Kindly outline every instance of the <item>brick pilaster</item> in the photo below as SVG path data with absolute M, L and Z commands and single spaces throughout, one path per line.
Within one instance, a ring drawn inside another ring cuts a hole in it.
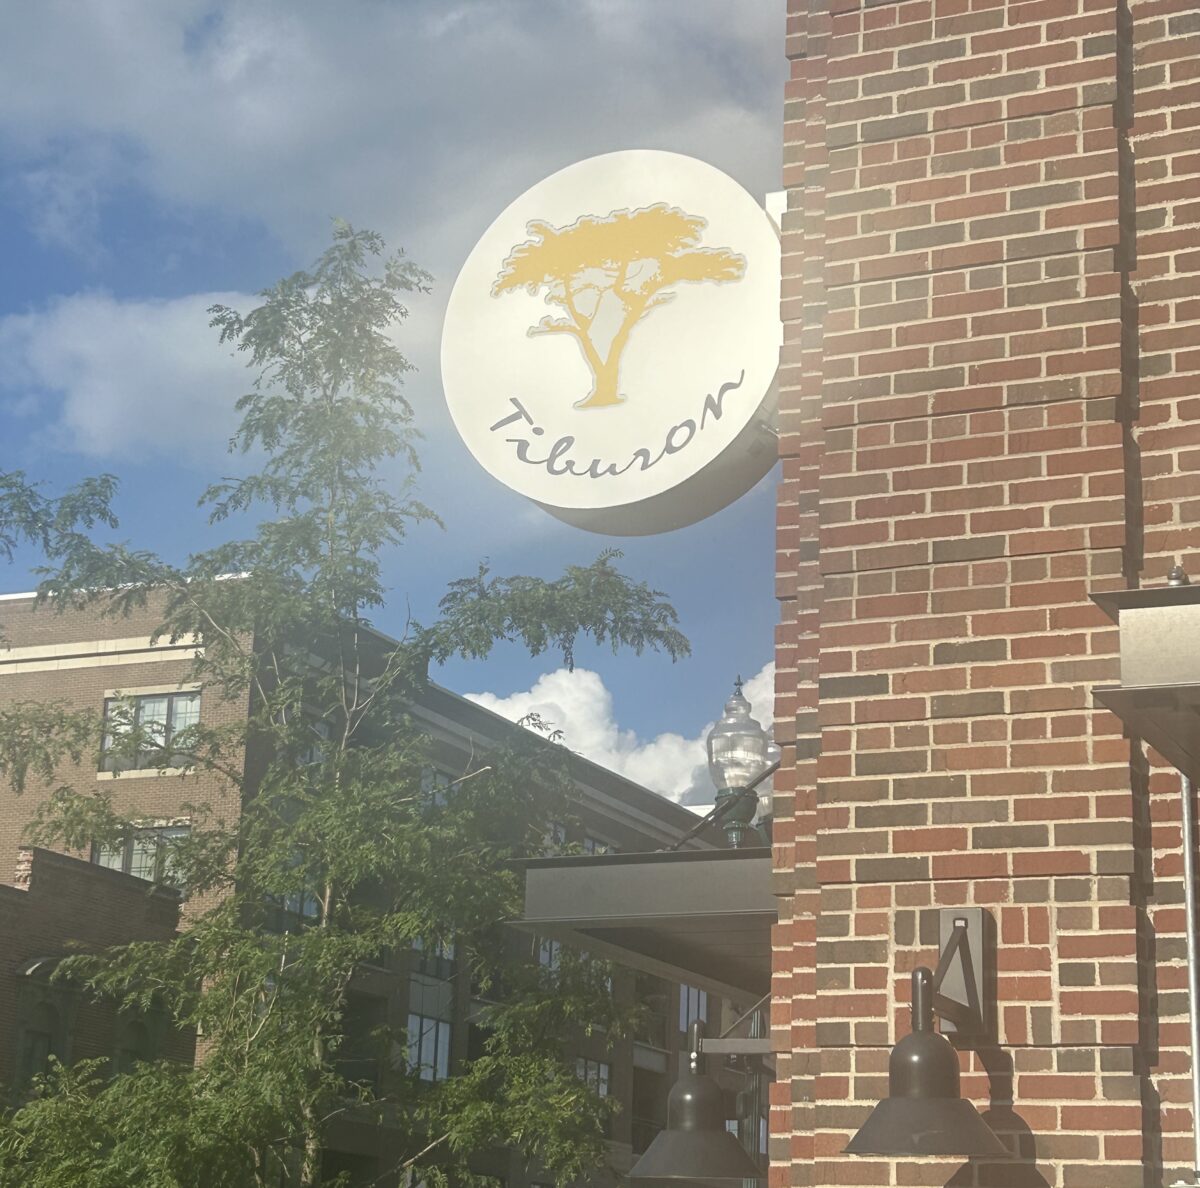
M 1194 3 L 1055 0 L 1025 2 L 797 0 L 788 9 L 791 73 L 785 118 L 785 345 L 781 390 L 779 733 L 792 766 L 781 785 L 777 863 L 784 908 L 777 946 L 776 1037 L 791 1036 L 775 1100 L 775 1181 L 819 1185 L 1028 1183 L 1144 1188 L 1190 1159 L 1186 1094 L 1175 784 L 1109 714 L 1093 709 L 1092 686 L 1116 679 L 1115 630 L 1088 602 L 1089 592 L 1161 579 L 1175 556 L 1200 553 L 1200 43 Z M 844 1158 L 840 1149 L 886 1086 L 886 1053 L 907 1024 L 907 973 L 933 957 L 933 908 L 962 902 L 990 907 L 999 928 L 997 1045 L 962 1060 L 965 1090 L 1023 1153 L 1007 1170 Z M 819 553 L 804 551 L 815 520 Z

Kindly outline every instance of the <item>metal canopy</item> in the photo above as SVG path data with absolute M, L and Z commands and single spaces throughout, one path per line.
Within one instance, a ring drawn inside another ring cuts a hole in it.
M 1120 718 L 1128 731 L 1146 742 L 1182 773 L 1200 783 L 1200 686 L 1132 687 L 1113 686 L 1093 689 L 1093 697 Z
M 1119 621 L 1120 611 L 1127 610 L 1169 608 L 1192 605 L 1200 601 L 1200 586 L 1185 585 L 1163 586 L 1091 593 L 1089 598 L 1115 622 Z
M 526 863 L 525 912 L 517 927 L 670 980 L 684 982 L 736 1000 L 761 997 L 770 987 L 771 927 L 778 918 L 770 883 L 771 858 L 768 848 L 738 849 L 536 859 Z
M 1200 587 L 1186 584 L 1092 594 L 1092 599 L 1119 627 L 1121 685 L 1094 689 L 1094 698 L 1117 715 L 1129 732 L 1145 740 L 1169 762 L 1193 780 L 1200 780 Z

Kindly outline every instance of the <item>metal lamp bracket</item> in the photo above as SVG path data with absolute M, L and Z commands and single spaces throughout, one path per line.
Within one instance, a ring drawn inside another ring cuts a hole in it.
M 933 981 L 935 1013 L 942 1019 L 942 1034 L 957 1034 L 965 1038 L 980 1037 L 988 1031 L 983 1005 L 984 997 L 985 910 L 981 908 L 939 909 L 939 960 Z
M 711 1039 L 704 1036 L 702 1026 L 694 1034 L 694 1044 L 699 1053 L 730 1056 L 770 1056 L 773 1052 L 771 1037 L 733 1036 L 738 1027 L 766 1005 L 771 996 L 769 992 L 762 997 L 727 1028 L 721 1036 Z M 689 1028 L 689 1043 L 692 1043 L 693 1032 Z

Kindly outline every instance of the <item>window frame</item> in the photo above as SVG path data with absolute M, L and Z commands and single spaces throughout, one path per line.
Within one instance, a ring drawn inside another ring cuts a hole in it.
M 579 1055 L 576 1059 L 575 1071 L 577 1077 L 596 1092 L 600 1098 L 609 1098 L 612 1080 L 612 1061 Z
M 686 1033 L 691 1022 L 696 1020 L 706 1024 L 708 1020 L 708 993 L 704 989 L 684 983 L 679 983 L 679 1029 L 680 1033 Z M 693 1014 L 693 1004 L 696 1009 Z
M 115 1076 L 133 1072 L 138 1064 L 151 1062 L 156 1059 L 158 1046 L 153 1029 L 145 1018 L 125 1014 L 119 1018 L 115 1029 L 112 1066 Z
M 50 994 L 41 990 L 31 1002 L 19 1009 L 14 1088 L 21 1097 L 30 1095 L 35 1078 L 49 1074 L 52 1060 L 67 1063 L 67 1017 L 62 1004 L 53 1000 Z
M 453 1044 L 453 1021 L 409 1010 L 407 1018 L 405 1056 L 410 1073 L 415 1073 L 420 1080 L 430 1084 L 449 1079 Z M 426 1040 L 431 1034 L 433 1038 L 432 1052 L 427 1053 Z M 424 1058 L 427 1054 L 431 1056 L 431 1062 L 427 1062 Z
M 167 887 L 182 890 L 182 881 L 170 879 L 171 869 L 170 859 L 171 841 L 167 835 L 173 835 L 174 840 L 190 838 L 192 827 L 190 820 L 172 820 L 152 823 L 135 823 L 116 848 L 92 841 L 90 861 L 96 865 Z M 155 851 L 151 875 L 137 873 L 134 869 L 134 858 L 139 843 L 149 837 L 155 838 Z M 117 853 L 119 849 L 120 861 L 116 863 L 104 860 L 105 852 Z
M 562 942 L 554 938 L 536 935 L 533 939 L 534 955 L 539 966 L 551 972 L 557 972 L 560 966 L 564 946 Z
M 457 957 L 456 945 L 454 941 L 438 941 L 429 945 L 423 938 L 414 937 L 410 942 L 412 968 L 421 973 L 442 981 L 448 980 L 454 975 Z
M 200 723 L 202 711 L 202 688 L 182 687 L 106 691 L 103 701 L 103 723 L 99 772 L 105 776 L 130 773 L 187 770 L 186 756 L 170 754 L 171 743 L 179 734 Z M 140 748 L 134 756 L 114 755 L 118 734 L 109 728 L 114 706 L 132 703 L 134 728 L 141 728 L 144 703 L 165 698 L 166 711 L 162 740 L 152 747 Z M 194 701 L 195 712 L 183 727 L 177 726 L 177 707 L 185 699 Z M 164 762 L 154 762 L 159 757 Z

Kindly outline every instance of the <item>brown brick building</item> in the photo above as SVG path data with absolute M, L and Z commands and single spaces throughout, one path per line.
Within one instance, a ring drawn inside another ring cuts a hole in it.
M 189 1059 L 191 1046 L 165 1032 L 162 1020 L 125 1020 L 47 980 L 55 960 L 80 942 L 88 949 L 172 933 L 180 910 L 178 896 L 145 880 L 168 880 L 171 837 L 190 826 L 189 805 L 206 804 L 228 821 L 239 809 L 238 789 L 205 772 L 156 768 L 112 772 L 92 754 L 59 770 L 56 782 L 111 792 L 119 812 L 142 825 L 124 847 L 68 856 L 24 849 L 25 832 L 48 789 L 33 785 L 19 798 L 6 787 L 0 794 L 0 1086 L 19 1095 L 29 1068 L 40 1069 L 49 1053 L 66 1060 L 105 1055 L 118 1062 L 135 1052 Z M 109 698 L 136 699 L 138 714 L 171 732 L 198 718 L 208 726 L 237 721 L 247 706 L 199 687 L 192 678 L 193 641 L 150 640 L 158 621 L 151 609 L 125 617 L 38 607 L 29 595 L 0 596 L 0 706 L 17 701 L 60 701 L 101 715 Z M 396 953 L 357 974 L 348 1000 L 348 1037 L 341 1054 L 346 1075 L 381 1089 L 407 1064 L 404 1051 L 384 1052 L 374 1033 L 381 1025 L 408 1033 L 410 1051 L 433 1079 L 447 1075 L 481 1043 L 470 979 L 451 951 Z M 611 1130 L 610 1159 L 613 1170 L 625 1170 L 661 1128 L 689 1017 L 702 1015 L 718 1026 L 724 1012 L 742 1012 L 753 1002 L 728 1003 L 698 987 L 628 970 L 614 971 L 613 990 L 618 999 L 643 1003 L 645 1020 L 638 1035 L 613 1042 L 599 1031 L 573 1039 L 579 1074 L 622 1105 Z M 697 823 L 691 811 L 593 764 L 578 760 L 575 820 L 563 824 L 557 842 L 575 843 L 586 855 L 622 854 L 668 848 Z M 501 745 L 515 727 L 490 711 L 435 685 L 412 711 L 430 737 L 434 785 Z M 348 1172 L 355 1183 L 388 1185 L 385 1173 L 400 1155 L 386 1126 L 350 1115 L 334 1124 L 326 1156 L 326 1172 Z M 538 1180 L 509 1150 L 480 1153 L 475 1169 L 512 1188 Z M 547 964 L 556 960 L 555 941 L 514 932 L 513 943 Z M 758 1073 L 724 1077 L 733 1119 L 737 1092 Z M 714 831 L 691 845 L 709 848 L 722 837 Z
M 192 1041 L 169 1028 L 157 1014 L 123 1015 L 51 977 L 58 959 L 69 954 L 137 940 L 166 940 L 175 933 L 179 915 L 179 895 L 163 887 L 149 889 L 141 879 L 42 849 L 23 849 L 13 884 L 0 884 L 0 1083 L 22 1094 L 32 1075 L 45 1071 L 49 1055 L 66 1063 L 91 1059 L 111 1059 L 117 1066 L 134 1058 L 191 1059 Z
M 773 1027 L 780 1063 L 772 1110 L 776 1185 L 1052 1185 L 1056 1188 L 1136 1188 L 1170 1183 L 1193 1164 L 1177 776 L 1092 699 L 1093 686 L 1116 680 L 1116 631 L 1088 594 L 1162 582 L 1175 558 L 1200 577 L 1200 19 L 1195 0 L 903 0 L 789 0 L 785 118 L 784 345 L 780 386 L 783 471 L 778 507 L 777 737 L 786 754 L 775 805 L 775 864 L 781 889 Z M 964 1092 L 1008 1135 L 1026 1128 L 1016 1163 L 971 1169 L 961 1160 L 852 1159 L 839 1152 L 885 1089 L 888 1048 L 908 1027 L 908 972 L 936 960 L 936 905 L 985 905 L 997 923 L 998 1036 L 993 1047 L 962 1057 Z
M 189 711 L 199 710 L 206 724 L 215 726 L 238 720 L 246 711 L 245 704 L 200 694 L 197 684 L 189 679 L 195 648 L 188 641 L 151 643 L 150 635 L 160 623 L 151 607 L 126 616 L 106 616 L 97 611 L 73 611 L 61 614 L 47 606 L 36 608 L 31 595 L 0 596 L 0 629 L 4 634 L 0 653 L 0 702 L 59 701 L 102 715 L 106 701 L 119 693 L 143 700 L 168 716 L 184 712 L 183 696 L 187 695 Z M 167 829 L 182 818 L 183 804 L 206 804 L 227 817 L 238 810 L 237 791 L 211 773 L 149 770 L 98 771 L 95 754 L 89 754 L 77 765 L 66 763 L 58 773 L 58 781 L 82 791 L 99 787 L 112 794 L 117 811 L 146 821 L 147 827 Z M 0 800 L 0 874 L 13 871 L 25 833 L 45 790 L 32 788 L 19 798 L 6 789 Z M 131 852 L 121 856 L 118 865 L 129 871 L 136 856 Z

